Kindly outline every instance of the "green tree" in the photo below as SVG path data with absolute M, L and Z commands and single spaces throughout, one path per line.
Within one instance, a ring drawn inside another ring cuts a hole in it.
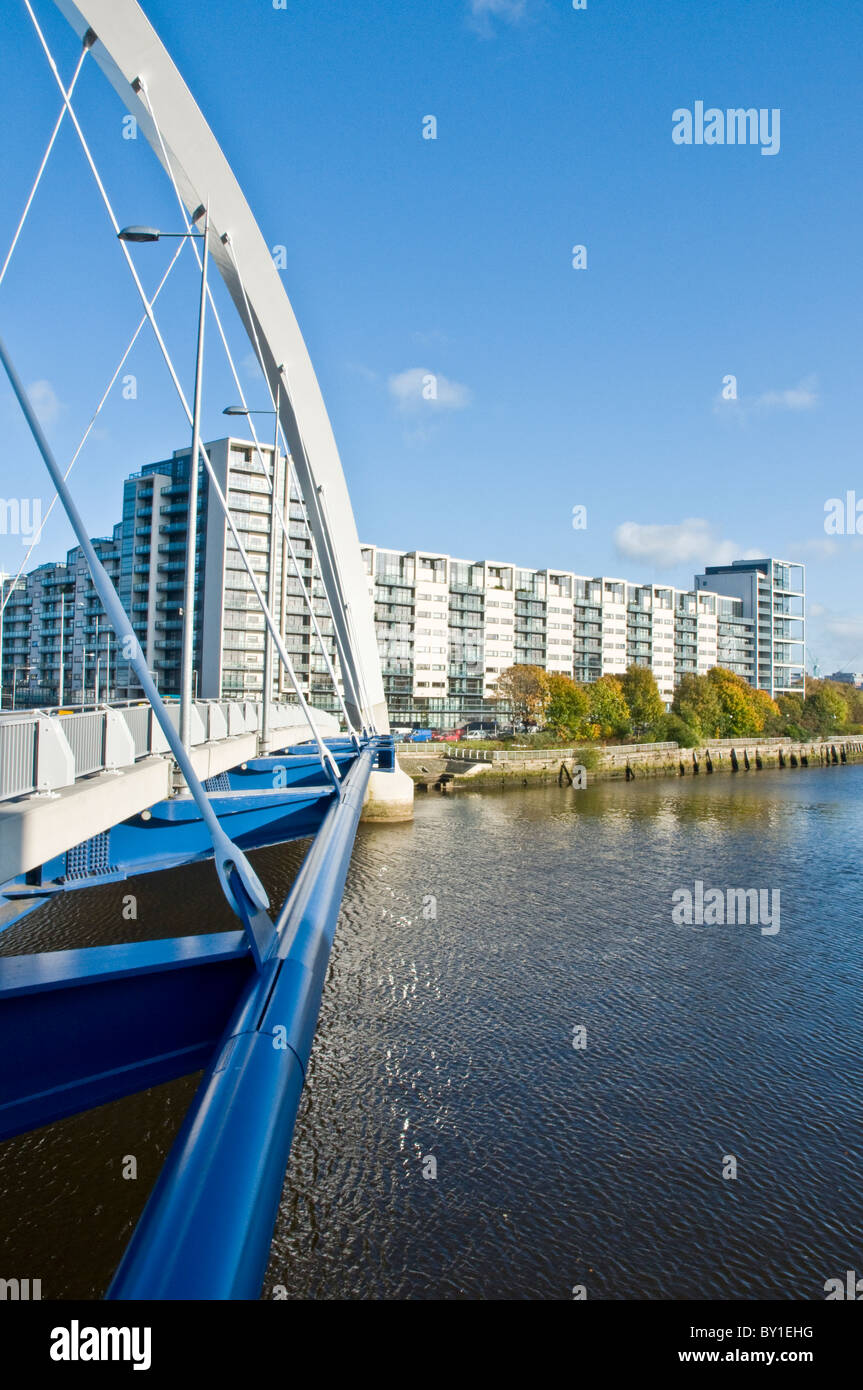
M 589 711 L 589 720 L 593 736 L 604 739 L 615 737 L 624 737 L 631 731 L 631 719 L 621 680 L 611 675 L 604 675 L 588 687 Z
M 649 729 L 662 719 L 665 713 L 665 706 L 652 671 L 649 667 L 631 663 L 621 681 L 624 696 L 628 706 L 634 731 L 638 734 Z
M 716 666 L 710 669 L 707 678 L 716 692 L 720 707 L 719 737 L 727 738 L 756 736 L 763 733 L 768 715 L 777 715 L 779 710 L 767 692 L 756 690 L 742 677 L 724 668 Z
M 693 748 L 699 746 L 701 740 L 700 731 L 696 730 L 679 715 L 672 711 L 663 715 L 662 719 L 655 723 L 652 730 L 657 742 L 675 742 L 682 748 Z
M 713 667 L 706 675 L 684 674 L 675 691 L 672 710 L 700 735 L 700 742 L 709 743 L 712 739 L 756 736 L 762 734 L 775 720 L 781 720 L 781 711 L 766 692 L 754 689 L 743 677 L 722 667 Z
M 836 682 L 824 681 L 817 681 L 813 679 L 807 683 L 808 687 L 802 710 L 801 723 L 806 730 L 825 737 L 842 732 L 849 722 L 849 705 L 842 686 Z
M 553 674 L 548 677 L 549 700 L 545 713 L 546 724 L 560 738 L 577 739 L 586 737 L 590 704 L 589 698 L 585 690 L 569 677 L 563 674 Z
M 671 710 L 696 732 L 701 743 L 719 736 L 722 719 L 722 708 L 718 692 L 707 676 L 687 673 L 682 676 L 674 694 Z

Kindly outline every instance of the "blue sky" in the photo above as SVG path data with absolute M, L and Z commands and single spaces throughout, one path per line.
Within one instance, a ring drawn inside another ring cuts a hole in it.
M 861 191 L 856 168 L 861 11 L 851 0 L 618 3 L 594 0 L 577 12 L 569 0 L 293 1 L 276 11 L 269 0 L 145 1 L 143 7 L 165 41 L 228 155 L 270 244 L 288 248 L 284 278 L 324 390 L 364 541 L 688 585 L 705 562 L 771 553 L 807 564 L 810 666 L 863 668 L 862 536 L 824 534 L 825 500 L 863 489 L 858 424 Z M 36 395 L 61 459 L 70 456 L 137 320 L 138 302 L 68 122 L 0 294 L 1 329 Z M 73 474 L 75 489 L 93 534 L 118 520 L 123 476 L 186 443 L 187 429 L 150 339 L 143 334 L 128 367 L 138 378 L 138 400 L 111 399 Z M 21 3 L 4 13 L 0 98 L 5 136 L 0 153 L 0 264 L 60 104 Z M 145 142 L 121 139 L 122 107 L 96 69 L 84 69 L 77 107 L 122 222 L 175 223 L 170 191 Z M 772 157 L 755 145 L 675 145 L 671 113 L 701 99 L 706 107 L 781 110 L 781 146 Z M 6 388 L 0 387 L 3 495 L 48 496 L 38 461 Z M 185 255 L 163 298 L 165 331 L 191 391 L 195 273 Z M 225 434 L 221 408 L 236 396 L 212 337 L 204 400 L 206 436 Z M 47 0 L 35 5 L 66 76 L 77 59 L 77 43 Z M 66 525 L 52 516 L 33 562 L 61 557 L 71 538 Z M 174 248 L 168 243 L 136 253 L 142 276 L 152 289 Z M 18 567 L 21 539 L 0 535 L 0 567 Z M 437 401 L 422 399 L 422 375 L 437 377 Z M 587 506 L 587 529 L 572 530 L 573 505 Z M 587 246 L 587 269 L 572 269 L 572 247 Z M 738 400 L 721 399 L 724 377 L 736 376 Z M 437 140 L 422 139 L 425 116 L 437 118 Z

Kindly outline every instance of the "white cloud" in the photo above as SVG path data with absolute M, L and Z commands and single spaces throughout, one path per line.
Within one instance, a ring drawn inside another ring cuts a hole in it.
M 373 384 L 379 382 L 379 374 L 365 365 L 357 362 L 350 361 L 345 364 L 350 371 L 369 384 Z
M 55 422 L 62 408 L 61 404 L 51 383 L 45 379 L 41 379 L 34 382 L 26 389 L 36 414 L 42 426 L 49 426 Z
M 472 399 L 469 387 L 422 367 L 414 367 L 392 376 L 388 379 L 388 388 L 400 411 L 404 413 L 413 413 L 420 410 L 454 410 L 466 408 Z
M 794 543 L 786 548 L 788 554 L 810 554 L 826 560 L 839 556 L 846 547 L 861 549 L 861 539 L 856 537 L 838 539 L 826 536 L 819 538 L 812 538 Z
M 716 412 L 741 420 L 757 414 L 763 414 L 780 411 L 796 412 L 814 409 L 819 404 L 819 395 L 817 387 L 817 379 L 813 374 L 800 381 L 796 386 L 775 390 L 769 390 L 751 398 L 744 396 L 731 400 L 725 399 L 720 392 L 714 400 L 714 408 Z
M 491 18 L 498 18 L 508 22 L 516 22 L 523 16 L 526 6 L 526 0 L 469 0 L 469 7 L 472 18 L 482 21 Z
M 733 559 L 760 558 L 759 551 L 745 551 L 736 541 L 722 539 L 716 536 L 710 523 L 704 518 L 688 518 L 677 524 L 662 524 L 644 525 L 629 521 L 622 524 L 616 529 L 614 537 L 618 553 L 628 559 L 647 562 L 661 567 L 670 568 L 684 564 L 730 563 Z
M 863 616 L 855 615 L 839 615 L 827 613 L 822 624 L 824 631 L 832 637 L 853 643 L 863 652 Z
M 817 663 L 821 677 L 839 670 L 863 670 L 863 616 L 856 614 L 839 613 L 817 602 L 809 602 L 807 606 L 807 620 L 806 643 L 810 666 Z
M 818 404 L 817 380 L 813 375 L 804 379 L 795 387 L 765 392 L 754 399 L 753 408 L 763 410 L 786 410 L 795 411 L 812 409 Z

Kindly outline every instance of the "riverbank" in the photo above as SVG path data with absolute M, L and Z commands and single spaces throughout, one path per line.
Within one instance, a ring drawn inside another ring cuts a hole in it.
M 718 740 L 699 749 L 684 749 L 669 743 L 537 750 L 482 750 L 451 748 L 439 744 L 401 745 L 397 750 L 399 764 L 418 788 L 445 790 L 496 788 L 548 783 L 580 787 L 594 781 L 619 780 L 755 772 L 769 768 L 801 768 L 835 766 L 863 761 L 863 740 L 855 738 L 798 743 L 788 740 L 751 738 Z

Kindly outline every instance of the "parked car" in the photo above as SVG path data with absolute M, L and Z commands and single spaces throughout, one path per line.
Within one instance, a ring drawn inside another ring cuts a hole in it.
M 458 742 L 461 736 L 459 731 L 435 731 L 432 735 L 432 741 L 439 742 Z
M 486 740 L 492 736 L 488 731 L 481 729 L 472 729 L 467 731 L 464 737 L 467 740 Z
M 415 743 L 430 742 L 432 739 L 432 731 L 429 729 L 414 729 L 405 740 L 405 742 Z

